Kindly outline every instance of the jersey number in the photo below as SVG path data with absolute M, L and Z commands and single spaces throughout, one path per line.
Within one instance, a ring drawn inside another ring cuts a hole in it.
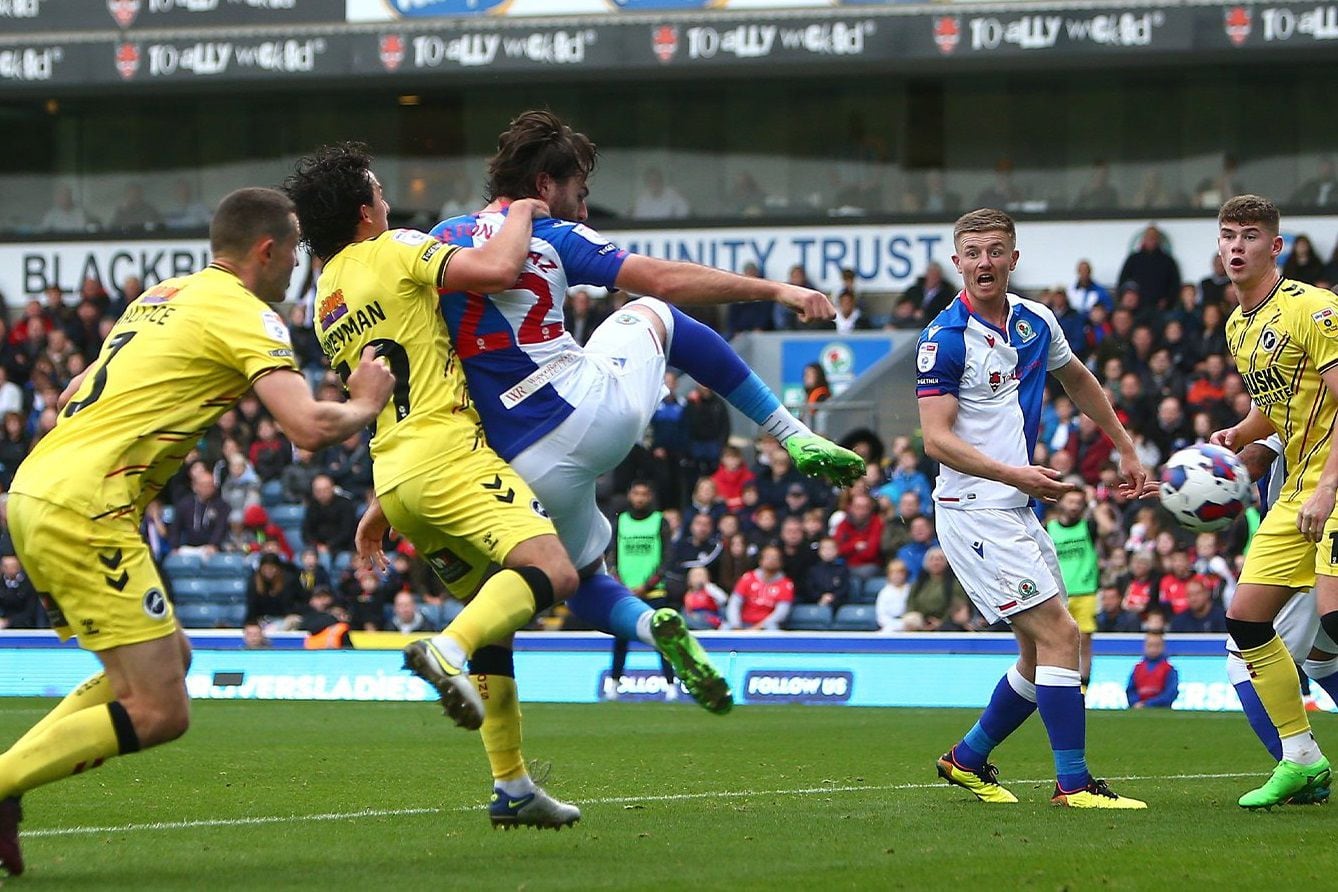
M 111 338 L 109 345 L 109 352 L 94 374 L 92 386 L 88 396 L 81 400 L 71 400 L 64 409 L 64 417 L 71 417 L 79 411 L 95 403 L 102 395 L 106 387 L 108 375 L 108 367 L 119 351 L 135 337 L 137 331 L 125 331 Z
M 542 343 L 555 337 L 562 330 L 557 323 L 545 325 L 544 320 L 555 304 L 549 283 L 537 273 L 528 272 L 521 274 L 510 290 L 526 292 L 534 296 L 535 301 L 524 318 L 517 332 L 516 343 L 522 345 Z M 462 317 L 455 346 L 462 358 L 471 358 L 477 355 L 510 346 L 511 341 L 505 332 L 494 332 L 480 337 L 477 330 L 485 309 L 484 295 L 469 293 L 465 312 Z
M 375 348 L 377 357 L 385 357 L 396 380 L 392 397 L 392 401 L 396 415 L 396 421 L 403 421 L 410 412 L 410 369 L 408 356 L 404 347 L 394 340 L 382 338 L 372 340 L 366 345 Z M 346 362 L 340 362 L 335 369 L 346 386 L 351 373 L 350 365 Z

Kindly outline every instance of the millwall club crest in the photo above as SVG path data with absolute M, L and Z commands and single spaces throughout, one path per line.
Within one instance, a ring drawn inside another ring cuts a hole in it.
M 122 43 L 117 46 L 115 53 L 115 62 L 118 73 L 125 81 L 135 77 L 140 61 L 140 50 L 136 44 L 128 43 Z
M 397 34 L 382 35 L 379 41 L 379 54 L 380 60 L 386 71 L 393 72 L 399 68 L 405 56 L 405 46 L 403 37 Z
M 129 28 L 134 22 L 140 10 L 141 0 L 107 0 L 108 11 L 122 29 Z
M 1245 6 L 1236 6 L 1225 10 L 1224 15 L 1224 26 L 1225 32 L 1233 45 L 1238 47 L 1243 45 L 1251 33 L 1252 23 L 1251 11 Z
M 1259 345 L 1262 350 L 1270 352 L 1276 348 L 1278 343 L 1278 338 L 1276 333 L 1270 329 L 1265 329 L 1260 336 Z
M 653 30 L 652 37 L 652 46 L 654 54 L 661 63 L 668 63 L 675 57 L 678 47 L 678 36 L 677 27 L 670 25 L 660 25 Z
M 941 54 L 948 55 L 952 54 L 958 46 L 961 36 L 961 26 L 959 17 L 953 16 L 939 16 L 934 20 L 933 29 L 933 38 L 936 45 Z
M 1002 385 L 1003 380 L 1003 376 L 1001 372 L 997 370 L 990 370 L 988 373 L 988 383 L 992 392 L 997 392 Z

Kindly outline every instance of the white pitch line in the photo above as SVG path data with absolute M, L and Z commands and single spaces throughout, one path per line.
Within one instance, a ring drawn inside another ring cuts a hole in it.
M 111 834 L 205 828 L 253 826 L 292 823 L 315 823 L 385 817 L 417 816 L 481 810 L 482 806 L 472 805 L 451 808 L 431 807 L 392 809 L 368 809 L 359 811 L 297 815 L 139 823 L 107 826 L 81 826 L 32 830 L 21 833 L 24 839 L 84 835 Z M 609 797 L 575 800 L 577 804 L 590 805 L 632 804 L 648 802 L 671 802 L 710 799 L 728 799 L 771 796 L 804 796 L 836 793 L 901 791 L 942 788 L 944 784 L 940 782 L 884 785 L 832 786 L 763 790 L 731 791 L 710 791 L 691 793 Z M 1110 778 L 1119 781 L 1232 779 L 1258 776 L 1259 772 L 1244 773 L 1223 773 L 1127 776 Z M 1016 785 L 1052 783 L 1052 778 L 1011 780 Z

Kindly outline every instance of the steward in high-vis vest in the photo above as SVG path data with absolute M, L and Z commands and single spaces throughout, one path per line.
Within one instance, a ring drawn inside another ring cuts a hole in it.
M 637 480 L 628 490 L 628 509 L 618 515 L 615 527 L 615 537 L 610 570 L 633 594 L 643 599 L 654 609 L 668 606 L 664 585 L 664 579 L 671 552 L 671 536 L 669 526 L 660 511 L 654 509 L 652 487 L 647 483 Z M 629 646 L 627 641 L 615 637 L 610 675 L 603 692 L 606 699 L 617 699 L 623 676 Z M 661 669 L 667 684 L 666 699 L 676 699 L 678 690 L 673 669 L 667 659 L 661 656 Z

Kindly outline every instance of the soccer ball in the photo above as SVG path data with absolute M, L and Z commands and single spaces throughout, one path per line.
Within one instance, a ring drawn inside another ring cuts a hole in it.
M 1177 451 L 1164 465 L 1161 475 L 1160 491 L 1162 504 L 1183 527 L 1200 532 L 1211 532 L 1225 528 L 1242 512 L 1250 500 L 1251 481 L 1243 465 L 1233 452 L 1219 446 L 1200 444 Z

